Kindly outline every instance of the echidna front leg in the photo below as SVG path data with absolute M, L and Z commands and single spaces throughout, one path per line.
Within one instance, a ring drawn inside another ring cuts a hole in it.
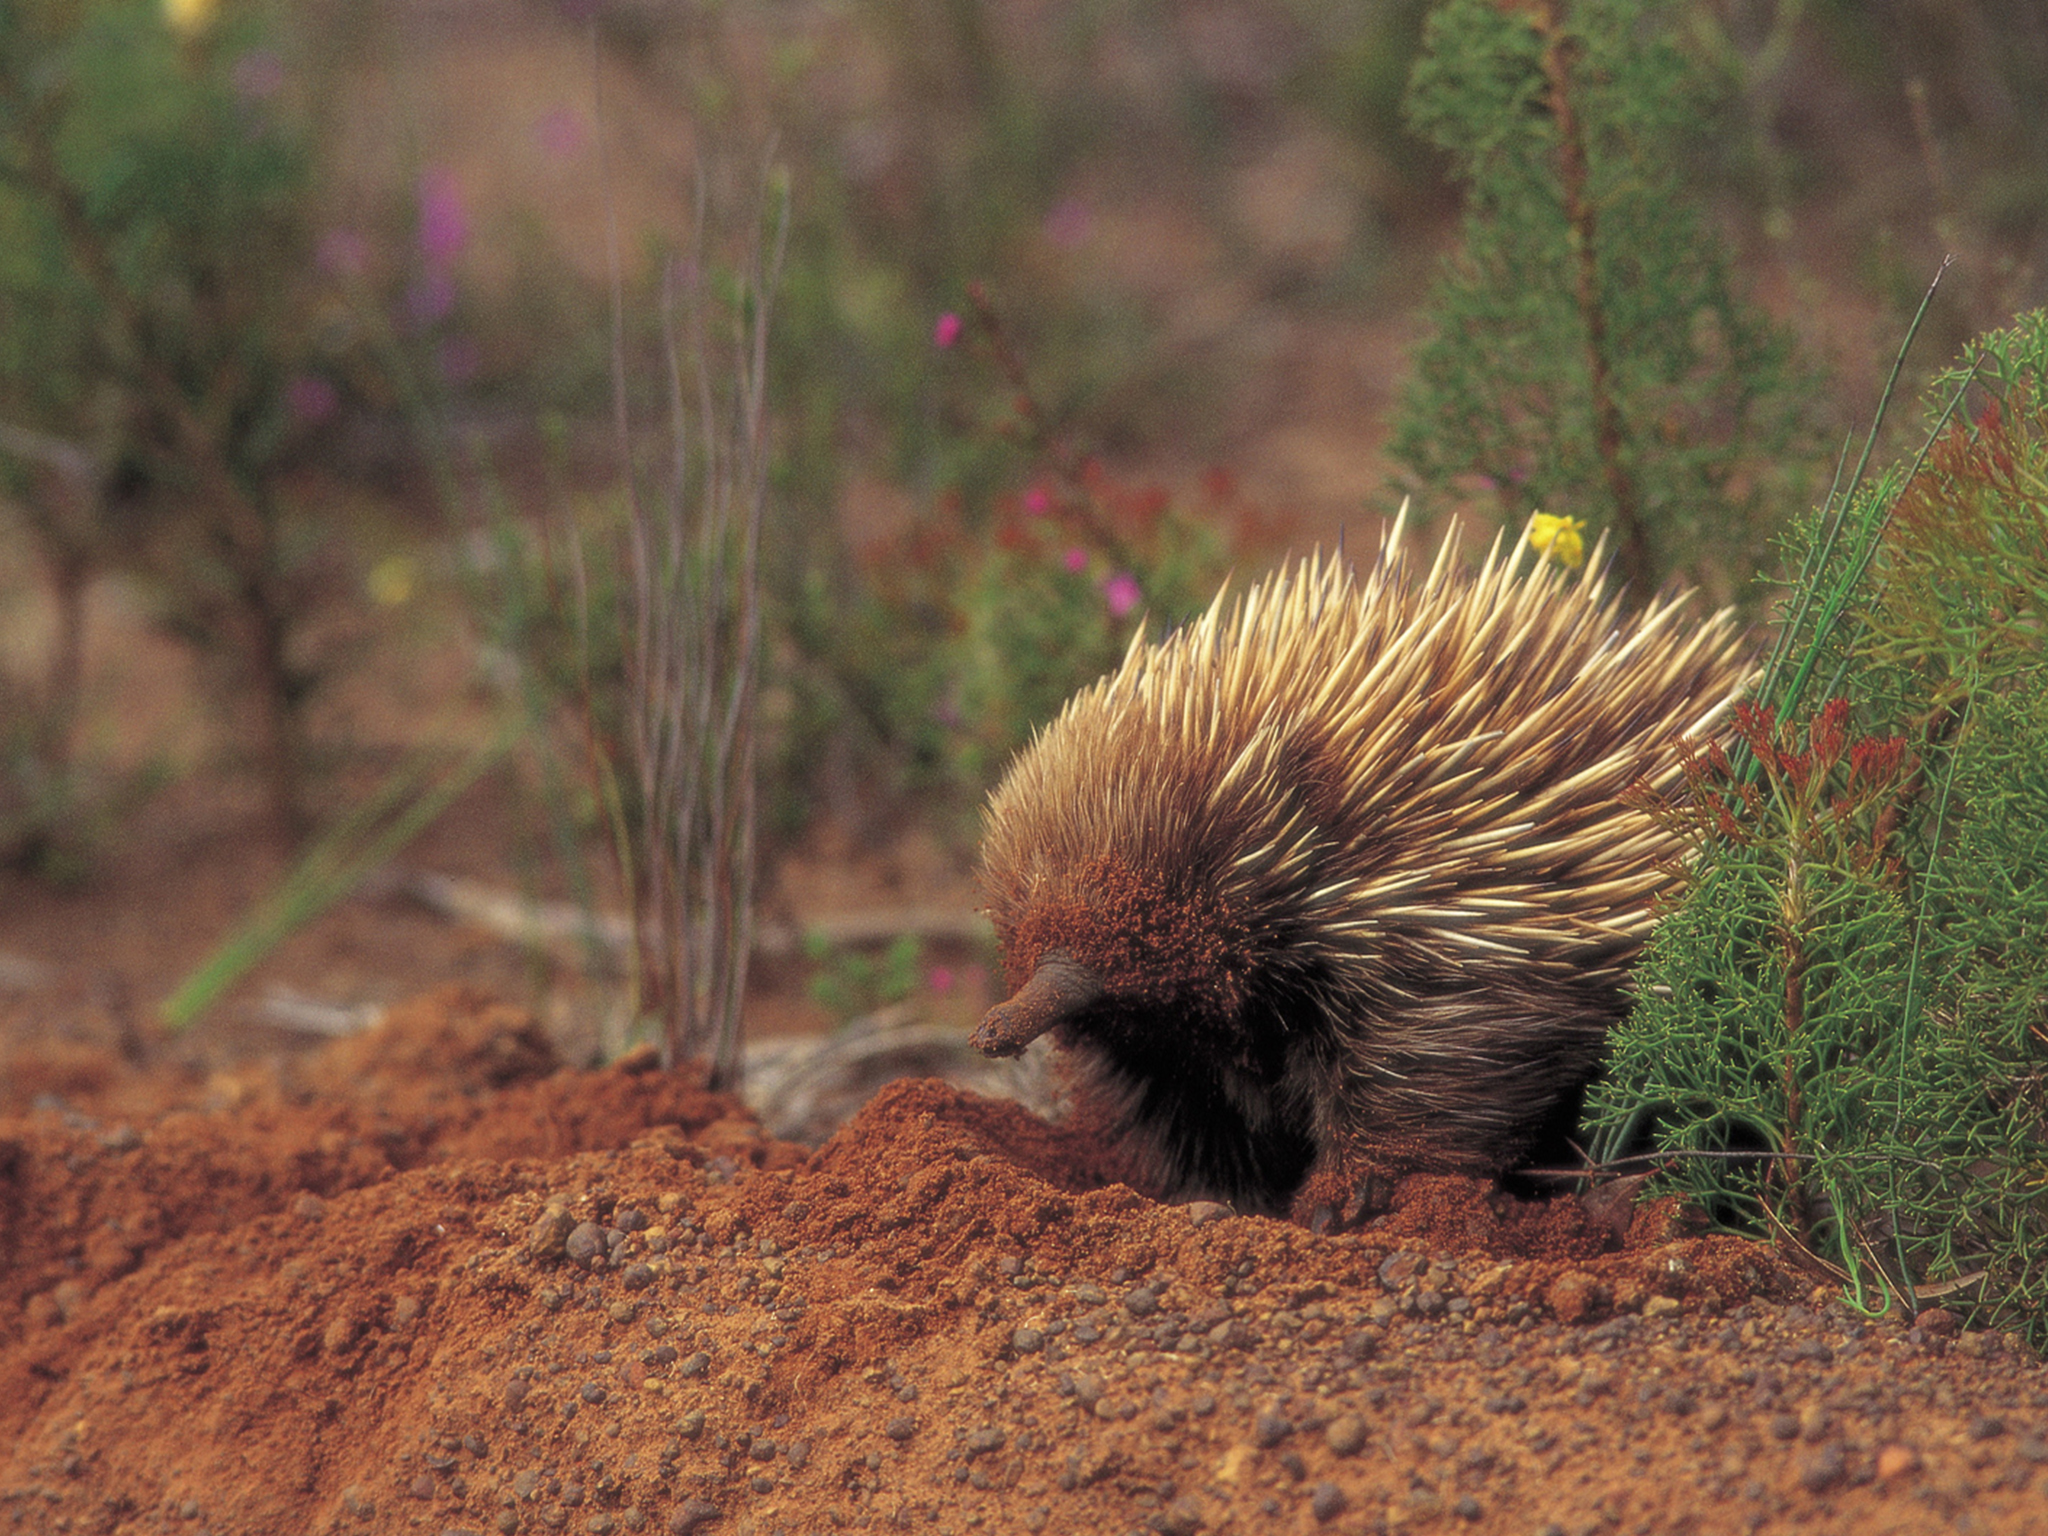
M 1345 1157 L 1319 1158 L 1295 1196 L 1289 1213 L 1290 1219 L 1318 1234 L 1353 1230 L 1388 1209 L 1397 1177 L 1392 1170 L 1372 1170 L 1355 1166 Z
M 1350 1040 L 1345 1059 L 1327 1064 L 1343 1081 L 1322 1096 L 1315 1157 L 1290 1206 L 1293 1219 L 1320 1232 L 1354 1227 L 1387 1209 L 1396 1185 L 1411 1174 L 1445 1174 L 1492 1179 L 1518 1165 L 1557 1115 L 1568 1111 L 1595 1070 L 1617 1002 L 1603 991 L 1488 986 L 1439 991 L 1375 1018 L 1364 1032 L 1367 1049 Z

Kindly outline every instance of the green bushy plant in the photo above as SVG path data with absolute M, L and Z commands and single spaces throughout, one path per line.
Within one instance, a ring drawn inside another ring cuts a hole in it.
M 1432 332 L 1416 352 L 1391 446 L 1428 492 L 1491 505 L 1510 529 L 1540 508 L 1613 533 L 1618 573 L 1640 593 L 1677 571 L 1727 592 L 1744 584 L 1789 510 L 1805 503 L 1814 444 L 1810 379 L 1795 359 L 1788 334 L 1739 293 L 1729 257 L 1681 174 L 1686 136 L 1705 131 L 1700 80 L 1673 39 L 1673 7 L 1648 0 L 1447 0 L 1431 14 L 1406 105 L 1413 127 L 1450 155 L 1468 198 L 1459 247 L 1438 278 L 1427 310 Z
M 864 591 L 852 614 L 861 638 L 830 677 L 813 674 L 809 686 L 845 701 L 842 713 L 871 734 L 872 749 L 896 764 L 897 788 L 922 792 L 956 820 L 973 810 L 1008 760 L 1075 690 L 1113 667 L 1142 628 L 1155 634 L 1198 613 L 1212 599 L 1250 519 L 1227 473 L 1211 472 L 1197 498 L 1177 497 L 1163 486 L 1122 477 L 1077 446 L 1079 428 L 1039 400 L 1015 342 L 978 285 L 968 315 L 944 314 L 934 338 L 967 390 L 986 394 L 992 377 L 1004 404 L 975 429 L 1001 447 L 1012 486 L 978 503 L 960 490 L 946 495 L 900 535 L 866 552 Z
M 282 59 L 266 45 L 253 12 L 213 18 L 203 5 L 167 12 L 142 0 L 85 7 L 26 0 L 0 10 L 0 420 L 18 430 L 0 445 L 23 478 L 30 530 L 76 591 L 79 571 L 119 565 L 144 579 L 168 627 L 193 643 L 245 700 L 239 741 L 262 772 L 276 823 L 291 834 L 304 829 L 305 703 L 321 671 L 310 634 L 325 538 L 277 492 L 278 465 L 333 402 L 312 317 L 319 301 L 309 217 L 315 166 Z M 61 495 L 53 488 L 49 455 L 23 455 L 22 442 L 55 443 L 68 463 Z
M 915 934 L 898 935 L 878 952 L 868 952 L 849 946 L 838 946 L 814 933 L 804 938 L 804 955 L 814 968 L 806 984 L 807 995 L 843 1023 L 902 1002 L 914 995 L 924 983 L 923 944 Z
M 2048 1340 L 2048 751 L 2048 314 L 1983 338 L 1936 386 L 1935 401 L 1964 413 L 1939 427 L 1921 463 L 1884 474 L 1831 515 L 1808 520 L 1792 542 L 1800 582 L 1786 594 L 1787 658 L 1764 678 L 1762 702 L 1739 711 L 1736 747 L 1694 765 L 1690 818 L 1698 849 L 1683 901 L 1658 929 L 1641 968 L 1642 1000 L 1620 1032 L 1590 1110 L 1600 1152 L 1611 1155 L 1647 1135 L 1675 1183 L 1724 1215 L 1784 1237 L 1873 1307 L 1943 1299 Z

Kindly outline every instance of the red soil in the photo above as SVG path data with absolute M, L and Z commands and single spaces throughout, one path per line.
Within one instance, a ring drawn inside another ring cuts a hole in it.
M 0 1528 L 34 1531 L 814 1531 L 895 1526 L 943 1531 L 1603 1530 L 2041 1530 L 2048 1380 L 2012 1339 L 1854 1318 L 1753 1244 L 1685 1233 L 1668 1208 L 1637 1212 L 1625 1243 L 1574 1203 L 1522 1204 L 1464 1180 L 1413 1181 L 1380 1226 L 1336 1239 L 1213 1206 L 1164 1207 L 1099 1177 L 1091 1150 L 1014 1108 L 923 1081 L 895 1084 L 817 1153 L 765 1138 L 742 1108 L 640 1058 L 601 1072 L 563 1071 L 531 1018 L 474 992 L 448 988 L 395 1011 L 382 1028 L 284 1068 L 218 1080 L 193 1103 L 155 1103 L 113 1062 L 67 1104 L 0 1122 Z

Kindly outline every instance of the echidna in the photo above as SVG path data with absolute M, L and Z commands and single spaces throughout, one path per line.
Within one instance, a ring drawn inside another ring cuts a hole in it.
M 980 1022 L 974 1045 L 1007 1056 L 1050 1031 L 1074 1064 L 1078 1098 L 1115 1140 L 1135 1178 L 1163 1196 L 1205 1194 L 1321 1222 L 1356 1215 L 1369 1179 L 1416 1169 L 1491 1175 L 1509 1169 L 1595 1072 L 1605 1033 L 1626 1008 L 1625 979 L 1682 852 L 1677 835 L 1629 790 L 1682 791 L 1682 743 L 1711 734 L 1752 670 L 1730 614 L 1691 620 L 1681 594 L 1624 617 L 1595 570 L 1570 578 L 1521 541 L 1464 574 L 1453 533 L 1419 582 L 1405 568 L 1398 521 L 1362 581 L 1340 559 L 1308 558 L 1156 643 L 1134 641 L 1120 668 L 1075 696 L 1020 754 L 987 806 L 982 878 L 1013 994 Z

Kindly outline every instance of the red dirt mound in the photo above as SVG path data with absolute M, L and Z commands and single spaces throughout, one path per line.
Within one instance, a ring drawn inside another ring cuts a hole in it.
M 0 1122 L 0 1530 L 100 1532 L 789 1531 L 909 1527 L 939 1531 L 1688 1530 L 2023 1531 L 2040 1518 L 2048 1400 L 2040 1367 L 2007 1339 L 1866 1321 L 1821 1305 L 1765 1249 L 1679 1232 L 1666 1213 L 1639 1214 L 1626 1248 L 1572 1206 L 1526 1206 L 1459 1180 L 1412 1181 L 1382 1226 L 1334 1239 L 1212 1205 L 1163 1207 L 1105 1179 L 1089 1148 L 1017 1110 L 923 1081 L 890 1087 L 817 1154 L 765 1138 L 743 1110 L 675 1073 L 559 1070 L 530 1020 L 474 994 L 448 991 L 400 1010 L 375 1034 L 131 1127 L 93 1120 L 87 1104 Z

